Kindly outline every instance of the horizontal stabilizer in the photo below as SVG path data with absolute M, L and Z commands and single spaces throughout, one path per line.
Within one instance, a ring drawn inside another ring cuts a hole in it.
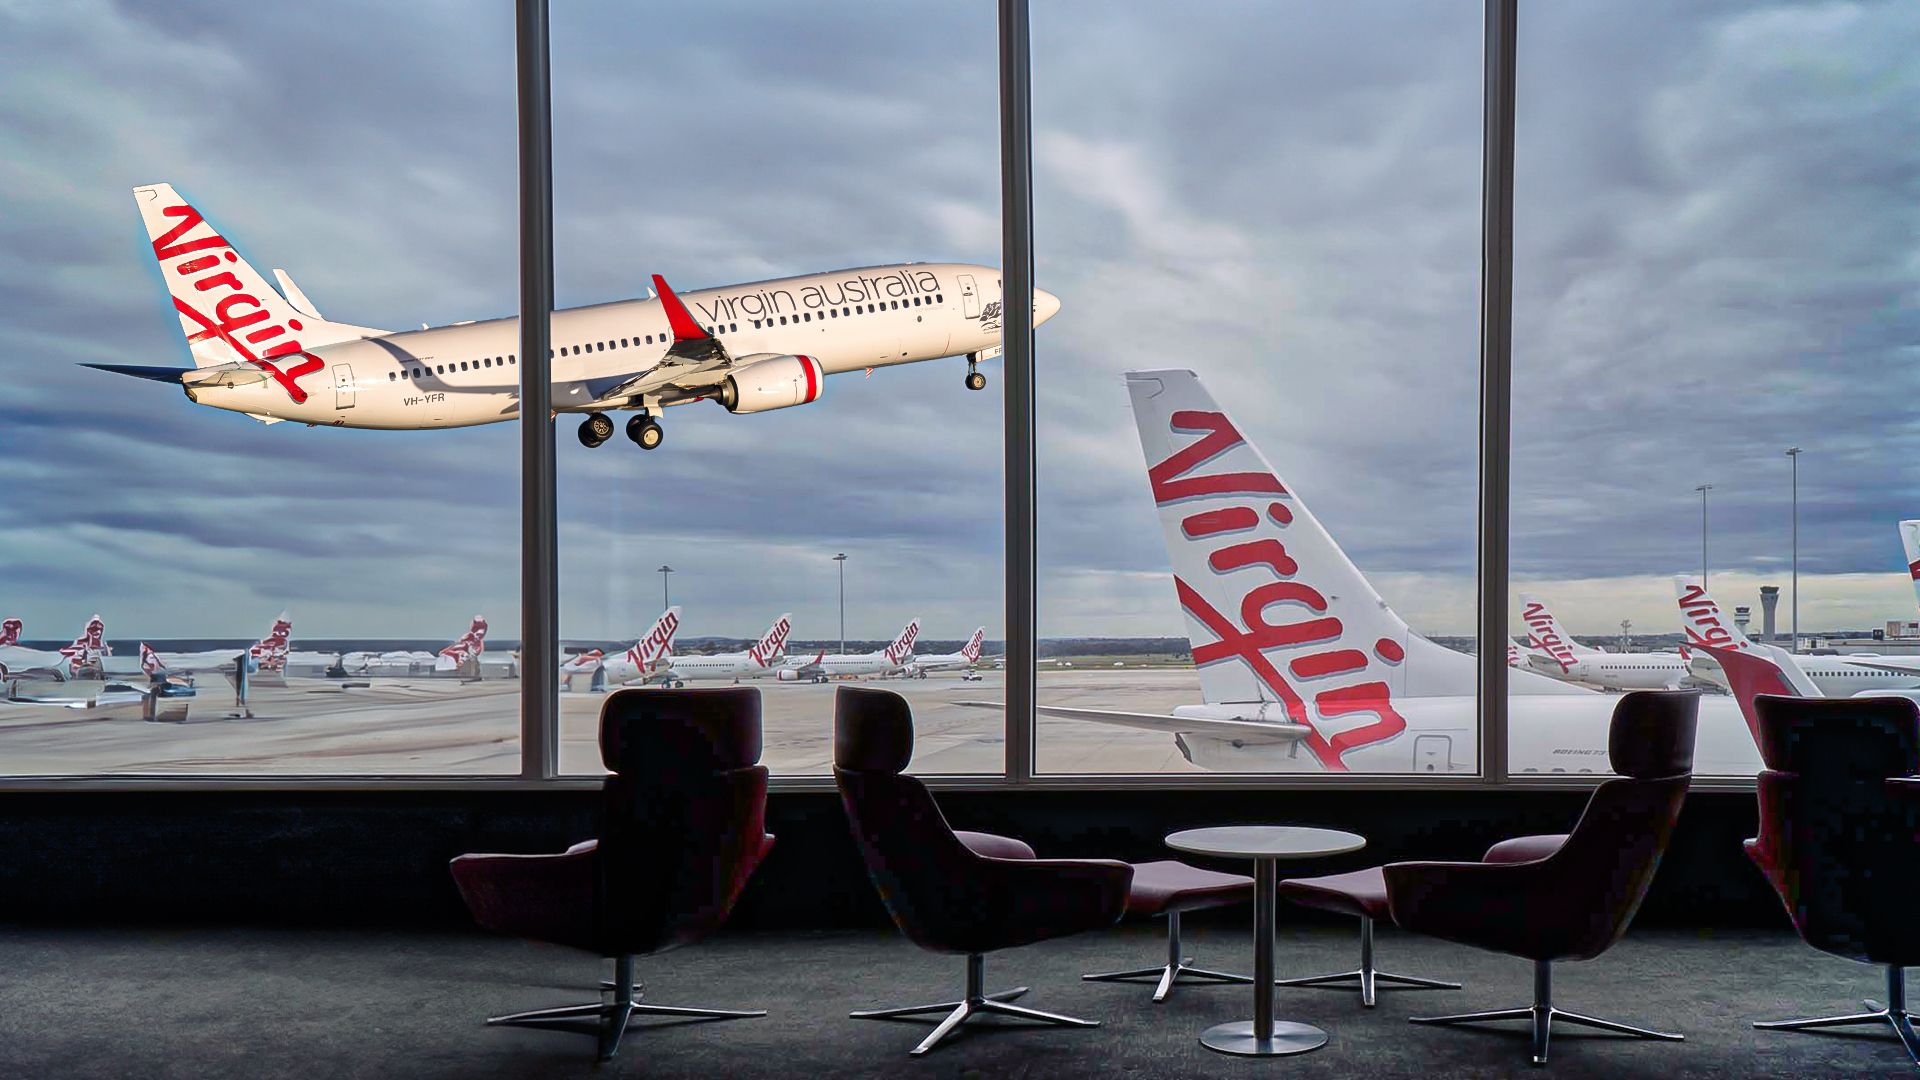
M 194 368 L 84 363 L 80 366 L 142 379 L 179 385 L 184 375 L 200 369 Z
M 1297 742 L 1313 733 L 1309 727 L 1300 724 L 1188 717 L 1117 710 L 1038 705 L 1035 710 L 1039 715 L 1172 733 L 1201 735 L 1248 744 L 1275 744 Z M 980 701 L 960 701 L 954 703 L 964 707 L 1004 710 L 1004 703 Z

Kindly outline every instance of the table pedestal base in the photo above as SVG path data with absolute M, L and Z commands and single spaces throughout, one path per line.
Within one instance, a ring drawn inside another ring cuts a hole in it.
M 1206 1030 L 1200 1037 L 1201 1044 L 1214 1051 L 1241 1056 L 1277 1056 L 1309 1052 L 1322 1047 L 1328 1040 L 1327 1032 L 1317 1027 L 1303 1023 L 1275 1020 L 1271 1039 L 1260 1039 L 1254 1033 L 1254 1022 L 1250 1020 L 1220 1024 Z

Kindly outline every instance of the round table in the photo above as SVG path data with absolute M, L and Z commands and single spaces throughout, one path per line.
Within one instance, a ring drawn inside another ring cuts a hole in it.
M 1256 885 L 1254 989 L 1255 1009 L 1253 1020 L 1219 1024 L 1202 1033 L 1199 1041 L 1210 1049 L 1235 1055 L 1268 1056 L 1309 1052 L 1327 1043 L 1326 1031 L 1312 1025 L 1273 1019 L 1273 948 L 1278 860 L 1343 854 L 1364 848 L 1364 837 L 1343 831 L 1297 826 L 1245 825 L 1196 829 L 1173 833 L 1164 839 L 1168 847 L 1186 854 L 1254 860 Z

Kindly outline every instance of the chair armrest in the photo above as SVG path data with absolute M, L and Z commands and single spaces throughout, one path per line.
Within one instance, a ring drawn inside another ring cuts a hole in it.
M 1567 839 L 1567 834 L 1537 834 L 1508 839 L 1492 845 L 1483 857 L 1484 863 L 1510 863 L 1529 862 L 1548 857 L 1560 849 Z
M 588 948 L 593 947 L 596 850 L 579 845 L 565 853 L 533 855 L 493 854 L 468 854 L 452 860 L 450 868 L 457 887 L 478 924 L 495 932 Z
M 1018 839 L 988 833 L 958 830 L 953 834 L 969 849 L 978 855 L 995 858 L 1032 860 L 1036 857 L 1033 848 Z
M 1547 870 L 1552 861 L 1541 859 L 1524 862 L 1411 862 L 1387 864 L 1383 868 L 1391 917 L 1399 927 L 1434 937 L 1522 954 L 1532 923 L 1528 910 L 1540 885 L 1551 880 Z
M 1003 948 L 1115 925 L 1124 915 L 1134 871 L 1130 864 L 1113 860 L 1002 858 L 980 856 L 971 887 L 981 914 L 1004 935 L 993 947 Z

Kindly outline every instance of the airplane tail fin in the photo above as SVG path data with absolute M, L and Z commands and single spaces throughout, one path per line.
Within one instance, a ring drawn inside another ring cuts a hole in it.
M 1543 600 L 1531 593 L 1521 593 L 1518 598 L 1522 605 L 1522 618 L 1529 628 L 1531 640 L 1539 651 L 1543 652 L 1561 665 L 1563 671 L 1569 670 L 1578 657 L 1600 651 L 1579 643 L 1565 630 Z
M 1774 645 L 1749 641 L 1743 646 L 1734 646 L 1723 643 L 1694 642 L 1694 648 L 1708 655 L 1719 664 L 1736 699 L 1757 746 L 1760 742 L 1760 731 L 1754 701 L 1761 693 L 1801 697 L 1823 697 L 1822 693 L 1801 668 L 1791 653 Z
M 24 625 L 22 620 L 18 618 L 7 618 L 0 621 L 0 647 L 17 645 L 23 632 Z
M 1903 520 L 1898 523 L 1906 562 L 1916 593 L 1916 597 L 1920 599 L 1920 520 Z
M 143 641 L 139 645 L 140 665 L 143 671 L 151 678 L 163 678 L 167 672 L 167 667 L 157 652 L 152 649 L 147 642 Z
M 291 622 L 286 612 L 282 612 L 275 620 L 267 635 L 250 647 L 249 653 L 260 671 L 284 671 L 290 649 Z
M 759 667 L 769 667 L 774 665 L 784 653 L 786 639 L 790 634 L 792 613 L 788 612 L 779 616 L 759 641 L 749 649 L 749 656 Z
M 907 624 L 893 642 L 882 652 L 889 664 L 901 664 L 911 652 L 920 630 L 920 621 L 917 615 Z
M 98 666 L 101 657 L 107 654 L 104 638 L 104 624 L 97 612 L 89 620 L 81 632 L 69 645 L 58 650 L 67 660 L 69 674 L 77 675 L 85 668 Z
M 1717 660 L 1719 651 L 1751 649 L 1756 645 L 1722 610 L 1707 590 L 1702 578 L 1697 575 L 1674 575 L 1675 593 L 1680 612 L 1687 645 L 1715 648 L 1703 650 Z
M 681 607 L 677 605 L 668 608 L 661 614 L 645 636 L 638 640 L 627 652 L 628 659 L 642 672 L 654 671 L 671 655 L 673 638 L 680 624 Z
M 435 661 L 435 669 L 441 671 L 455 670 L 472 661 L 476 661 L 484 650 L 484 641 L 488 628 L 487 620 L 482 615 L 475 615 L 467 631 L 460 638 L 437 654 Z
M 986 628 L 982 626 L 977 628 L 960 651 L 964 659 L 970 664 L 978 661 L 982 652 L 983 645 Z
M 140 214 L 197 368 L 245 362 L 255 364 L 328 344 L 386 335 L 386 331 L 323 320 L 289 279 L 282 277 L 298 301 L 283 296 L 254 269 L 208 219 L 166 183 L 133 188 Z

